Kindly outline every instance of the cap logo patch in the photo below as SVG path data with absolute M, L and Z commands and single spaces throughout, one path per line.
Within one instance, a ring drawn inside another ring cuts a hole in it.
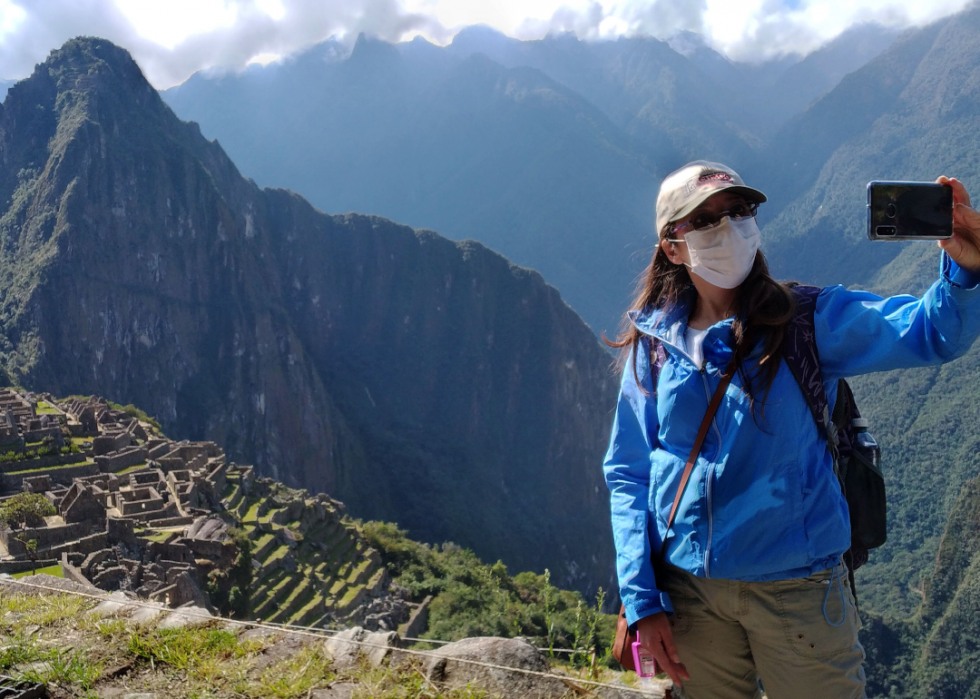
M 732 183 L 733 181 L 729 173 L 719 172 L 718 172 L 701 175 L 698 180 L 699 184 L 714 182 L 725 182 Z

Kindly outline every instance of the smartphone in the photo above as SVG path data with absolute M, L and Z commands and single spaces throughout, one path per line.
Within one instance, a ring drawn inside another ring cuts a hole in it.
M 872 240 L 923 240 L 946 239 L 952 237 L 953 213 L 953 203 L 952 188 L 948 185 L 924 182 L 874 181 L 868 184 L 868 237 Z

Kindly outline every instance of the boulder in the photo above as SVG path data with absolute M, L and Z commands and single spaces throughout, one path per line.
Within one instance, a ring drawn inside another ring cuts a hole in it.
M 324 644 L 324 649 L 332 658 L 335 669 L 341 669 L 355 665 L 361 655 L 365 656 L 372 667 L 379 667 L 391 655 L 392 651 L 400 646 L 400 638 L 396 632 L 378 632 L 374 633 L 367 631 L 361 627 L 357 626 L 339 633 L 326 640 Z
M 449 644 L 431 654 L 431 658 L 426 663 L 425 672 L 428 680 L 454 688 L 470 685 L 478 687 L 491 695 L 529 699 L 558 699 L 571 691 L 570 686 L 558 678 L 553 679 L 501 669 L 491 669 L 465 661 L 476 661 L 509 668 L 528 670 L 539 673 L 551 673 L 549 660 L 524 638 L 477 637 L 466 639 Z

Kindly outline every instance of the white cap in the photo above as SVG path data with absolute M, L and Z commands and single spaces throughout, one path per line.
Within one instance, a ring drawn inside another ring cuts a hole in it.
M 700 160 L 689 163 L 666 177 L 662 182 L 656 205 L 656 222 L 658 235 L 662 234 L 667 224 L 687 216 L 711 196 L 721 191 L 729 190 L 744 197 L 751 203 L 764 203 L 768 198 L 760 191 L 746 186 L 740 176 L 733 170 L 722 164 Z

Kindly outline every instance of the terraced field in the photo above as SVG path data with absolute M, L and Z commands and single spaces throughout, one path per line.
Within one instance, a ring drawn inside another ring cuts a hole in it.
M 253 543 L 253 560 L 260 564 L 255 569 L 249 610 L 253 619 L 289 624 L 323 626 L 343 619 L 384 584 L 384 571 L 378 553 L 367 546 L 353 525 L 344 521 L 340 512 L 329 499 L 303 497 L 300 493 L 281 488 L 269 493 L 268 484 L 252 484 L 247 495 L 236 478 L 230 477 L 221 502 Z

